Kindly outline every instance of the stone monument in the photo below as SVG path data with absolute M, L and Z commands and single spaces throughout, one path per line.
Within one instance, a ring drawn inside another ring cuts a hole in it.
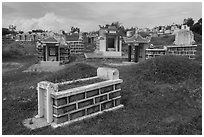
M 174 44 L 177 45 L 191 45 L 195 43 L 194 38 L 194 34 L 192 33 L 193 32 L 186 29 L 182 29 L 175 34 L 175 39 Z

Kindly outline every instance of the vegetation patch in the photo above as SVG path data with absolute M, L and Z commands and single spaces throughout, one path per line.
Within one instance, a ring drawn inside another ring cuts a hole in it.
M 59 91 L 67 90 L 68 89 L 75 88 L 88 85 L 91 84 L 92 84 L 96 83 L 101 82 L 106 80 L 100 78 L 97 78 L 93 79 L 84 81 L 80 81 L 68 84 L 59 85 L 58 88 Z
M 190 60 L 186 57 L 178 56 L 159 56 L 161 57 L 154 58 L 146 61 L 140 64 L 141 69 L 143 69 L 143 77 L 144 79 L 149 81 L 153 81 L 156 83 L 158 82 L 169 83 L 173 84 L 181 82 L 188 79 L 192 79 L 199 80 L 201 81 L 202 77 L 202 70 L 201 72 L 202 66 L 196 62 L 192 60 Z

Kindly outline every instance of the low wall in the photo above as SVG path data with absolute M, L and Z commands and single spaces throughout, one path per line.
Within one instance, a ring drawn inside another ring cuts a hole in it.
M 81 79 L 73 81 L 69 81 L 62 83 L 53 83 L 45 81 L 38 83 L 38 117 L 44 117 L 48 123 L 49 123 L 54 127 L 63 126 L 61 125 L 67 124 L 97 115 L 103 113 L 104 111 L 108 111 L 116 109 L 124 106 L 120 104 L 121 96 L 121 84 L 124 80 L 119 79 L 119 73 L 117 69 L 103 68 L 98 68 L 96 77 L 92 77 L 84 79 Z M 59 85 L 75 83 L 79 81 L 83 81 L 98 78 L 104 79 L 104 81 L 75 88 L 68 89 L 61 91 L 57 90 Z
M 174 45 L 172 46 L 165 46 L 164 49 L 146 49 L 145 53 L 146 55 L 146 59 L 163 55 L 173 55 L 186 56 L 190 59 L 195 59 L 196 51 L 196 49 L 197 45 Z

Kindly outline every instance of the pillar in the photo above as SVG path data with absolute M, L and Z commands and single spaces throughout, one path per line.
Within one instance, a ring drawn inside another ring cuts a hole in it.
M 134 48 L 135 46 L 134 55 L 134 62 L 138 62 L 139 54 L 139 45 L 135 45 Z
M 132 53 L 131 49 L 131 45 L 128 44 L 128 61 L 131 62 L 131 51 Z
M 47 119 L 45 120 L 49 123 L 51 123 L 53 120 L 53 101 L 51 97 L 51 93 L 54 92 L 58 92 L 58 86 L 53 83 L 47 81 L 43 81 L 39 83 L 38 84 L 37 88 L 38 92 L 38 117 L 43 117 Z M 46 111 L 46 112 L 44 111 L 45 109 Z M 45 101 L 46 99 L 46 103 Z
M 43 107 L 43 95 L 41 90 L 40 89 L 40 84 L 39 82 L 37 87 L 38 97 L 38 117 L 43 117 L 44 116 Z

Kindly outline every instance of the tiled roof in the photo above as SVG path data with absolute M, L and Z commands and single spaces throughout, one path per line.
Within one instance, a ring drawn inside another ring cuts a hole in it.
M 143 36 L 138 35 L 134 35 L 130 37 L 124 37 L 125 44 L 126 43 L 149 43 L 149 40 L 142 37 Z
M 48 42 L 54 43 L 58 43 L 58 41 L 53 37 L 49 37 L 43 40 L 41 41 L 45 43 L 47 42 L 50 43 Z

